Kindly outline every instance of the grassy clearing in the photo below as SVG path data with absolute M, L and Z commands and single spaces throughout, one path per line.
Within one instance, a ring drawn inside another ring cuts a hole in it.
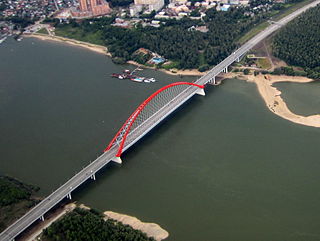
M 264 22 L 257 25 L 257 26 L 253 28 L 238 40 L 238 43 L 242 44 L 246 42 L 253 37 L 263 30 L 268 26 L 269 26 L 269 23 L 268 22 Z
M 162 68 L 168 70 L 173 69 L 177 69 L 179 67 L 179 63 L 174 61 L 170 61 L 169 63 L 166 63 L 162 65 Z
M 55 33 L 58 37 L 59 36 L 74 39 L 81 41 L 99 45 L 104 45 L 104 41 L 102 39 L 102 32 L 98 31 L 93 33 L 87 32 L 82 31 L 80 28 L 73 28 L 70 26 L 66 26 L 62 27 L 56 28 Z
M 49 34 L 46 28 L 43 28 L 38 31 L 37 32 L 37 33 L 44 34 L 48 35 Z
M 271 69 L 272 66 L 269 59 L 267 58 L 261 58 L 257 59 L 256 63 L 259 68 L 266 69 L 266 70 Z
M 286 10 L 282 11 L 281 11 L 277 14 L 273 16 L 273 20 L 276 21 L 277 21 L 286 16 L 290 14 L 300 8 L 314 1 L 315 0 L 306 0 L 296 4 L 287 4 L 286 6 Z

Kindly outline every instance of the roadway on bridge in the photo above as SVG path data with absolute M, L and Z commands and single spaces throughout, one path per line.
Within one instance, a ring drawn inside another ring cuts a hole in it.
M 0 241 L 8 241 L 12 240 L 37 220 L 42 218 L 48 211 L 69 195 L 78 187 L 83 183 L 94 176 L 97 171 L 113 160 L 117 151 L 116 145 L 108 151 L 104 153 L 99 157 L 70 179 L 22 217 L 10 226 L 0 234 Z M 320 0 L 317 0 L 297 10 L 276 23 L 271 25 L 251 39 L 213 68 L 205 75 L 194 82 L 197 84 L 204 85 L 214 80 L 216 76 L 227 68 L 233 63 L 243 56 L 258 43 L 306 10 L 315 6 L 320 3 Z M 164 119 L 198 92 L 198 87 L 190 86 L 176 96 L 152 116 L 135 129 L 128 135 L 126 145 L 123 150 L 124 152 Z

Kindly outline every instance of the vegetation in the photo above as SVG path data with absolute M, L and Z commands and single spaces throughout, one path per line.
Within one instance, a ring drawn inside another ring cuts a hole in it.
M 284 2 L 286 3 L 277 3 L 272 6 L 268 13 L 264 15 L 265 19 L 269 18 L 275 20 L 273 21 L 277 21 L 305 5 L 312 1 L 313 0 L 288 0 Z M 242 44 L 244 43 L 257 34 L 266 28 L 270 24 L 267 22 L 260 22 L 262 23 L 256 25 L 249 31 L 239 39 L 238 43 Z M 250 6 L 253 7 L 266 4 L 270 4 L 270 0 L 253 0 L 251 1 L 250 2 Z
M 248 69 L 244 69 L 243 72 L 246 76 L 247 75 L 250 73 L 250 70 Z
M 22 29 L 32 24 L 35 24 L 33 23 L 39 19 L 32 19 L 25 17 L 18 17 L 14 16 L 16 17 L 0 17 L 0 21 L 9 21 L 15 24 L 15 29 Z
M 245 8 L 233 8 L 229 12 L 217 11 L 214 9 L 210 9 L 206 12 L 207 16 L 204 18 L 204 22 L 197 20 L 192 20 L 188 18 L 184 18 L 180 20 L 168 20 L 158 28 L 150 27 L 143 27 L 139 23 L 135 28 L 129 29 L 118 28 L 110 25 L 115 18 L 104 18 L 84 20 L 78 23 L 73 21 L 67 24 L 56 24 L 56 34 L 61 36 L 73 38 L 80 40 L 106 45 L 108 49 L 117 60 L 123 62 L 133 59 L 133 55 L 137 49 L 142 48 L 148 49 L 161 55 L 175 63 L 177 68 L 183 69 L 192 68 L 198 68 L 205 69 L 207 65 L 215 65 L 223 59 L 237 47 L 235 43 L 240 36 L 251 28 L 252 24 L 257 23 L 263 18 L 260 15 L 252 18 L 245 15 Z M 206 33 L 190 30 L 191 26 L 199 26 L 205 24 L 210 30 Z
M 4 3 L 0 3 L 0 11 L 4 11 L 7 7 L 6 6 Z
M 293 69 L 295 68 L 289 67 L 282 67 L 274 69 L 274 71 L 270 73 L 276 75 L 280 75 L 297 76 L 307 76 L 307 74 L 305 71 L 297 70 Z
M 80 208 L 76 208 L 75 210 L 70 213 L 66 215 L 61 219 L 55 222 L 43 232 L 43 240 L 48 241 L 61 241 L 59 240 L 68 241 L 107 241 L 153 241 L 153 238 L 148 238 L 145 234 L 140 231 L 132 229 L 131 227 L 110 219 L 104 220 L 102 216 L 99 212 L 92 210 L 85 210 Z
M 320 79 L 320 26 L 318 23 L 318 18 L 320 14 L 320 6 L 319 6 L 309 10 L 300 17 L 296 19 L 291 22 L 285 27 L 274 37 L 273 44 L 273 52 L 275 56 L 281 58 L 289 64 L 295 66 L 299 66 L 303 68 L 307 76 L 314 79 Z M 290 72 L 287 68 L 285 71 Z M 302 75 L 304 73 L 300 71 Z
M 4 176 L 0 176 L 0 232 L 5 229 L 5 227 L 9 224 L 14 220 L 25 213 L 29 208 L 35 205 L 38 201 L 31 196 L 40 188 L 33 187 L 33 186 L 22 183 L 19 181 L 10 177 Z
M 256 61 L 257 67 L 268 70 L 269 69 L 273 66 L 271 64 L 269 58 L 258 58 Z
M 242 44 L 244 43 L 256 35 L 260 32 L 264 30 L 265 28 L 269 26 L 269 23 L 267 22 L 263 22 L 254 27 L 248 32 L 244 35 L 238 40 L 238 43 Z
M 37 32 L 37 33 L 44 34 L 49 34 L 46 28 L 42 28 L 38 31 Z
M 254 0 L 250 2 L 251 7 L 258 6 L 264 6 L 264 9 L 257 8 L 256 12 L 249 14 L 252 10 L 244 7 L 236 8 L 231 8 L 229 12 L 218 11 L 214 8 L 207 10 L 203 21 L 186 18 L 179 20 L 172 19 L 163 20 L 159 28 L 149 26 L 143 27 L 140 23 L 130 29 L 119 28 L 111 25 L 115 18 L 113 17 L 108 18 L 88 19 L 80 21 L 72 20 L 68 23 L 53 22 L 56 28 L 56 34 L 62 36 L 93 43 L 107 46 L 110 53 L 112 54 L 114 62 L 119 63 L 124 63 L 129 60 L 134 60 L 144 65 L 147 60 L 147 56 L 137 55 L 136 52 L 139 48 L 145 48 L 160 55 L 174 63 L 174 66 L 179 69 L 186 69 L 197 68 L 202 71 L 220 62 L 241 44 L 268 26 L 266 19 L 280 15 L 285 14 L 293 9 L 295 3 L 302 4 L 310 0 L 303 1 L 299 0 L 289 0 L 284 3 L 272 3 L 268 0 Z M 205 33 L 191 29 L 192 26 L 202 26 L 205 25 L 209 31 Z M 199 10 L 194 10 L 191 16 L 199 16 Z M 161 68 L 169 68 L 170 65 L 162 65 Z M 153 18 L 154 12 L 149 16 L 144 16 L 148 18 Z

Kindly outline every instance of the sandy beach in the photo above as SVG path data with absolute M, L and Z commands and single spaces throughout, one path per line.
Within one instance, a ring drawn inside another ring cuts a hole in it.
M 63 42 L 69 44 L 76 46 L 82 47 L 98 53 L 104 54 L 110 57 L 112 55 L 108 52 L 107 47 L 100 45 L 93 44 L 85 42 L 67 38 L 58 36 L 54 36 L 50 35 L 35 33 L 36 34 L 26 35 L 23 36 L 27 37 L 34 37 L 42 40 Z M 173 70 L 158 69 L 158 70 L 166 73 L 167 74 L 173 75 L 190 76 L 201 76 L 205 74 L 207 72 L 200 72 L 196 69 L 184 70 Z M 134 65 L 138 66 L 142 66 L 144 68 L 156 69 L 155 67 L 151 67 L 143 65 L 131 60 L 126 63 Z
M 247 81 L 252 82 L 256 84 L 259 92 L 269 110 L 275 114 L 285 119 L 295 123 L 307 126 L 316 127 L 320 127 L 320 114 L 307 116 L 298 115 L 294 113 L 289 109 L 284 101 L 281 96 L 281 91 L 280 91 L 272 85 L 275 83 L 282 82 L 308 83 L 314 80 L 304 77 L 296 76 L 287 76 L 265 75 L 260 75 L 256 76 L 252 75 L 246 75 L 248 76 L 243 76 Z
M 104 212 L 106 219 L 110 218 L 118 221 L 124 224 L 126 224 L 130 226 L 134 229 L 139 230 L 147 234 L 148 237 L 153 237 L 155 240 L 160 241 L 167 238 L 169 234 L 166 230 L 162 229 L 158 224 L 152 223 L 146 223 L 141 221 L 135 217 L 129 216 L 124 214 L 116 213 L 111 211 L 108 211 Z
M 89 43 L 76 40 L 62 37 L 36 33 L 34 34 L 28 35 L 24 35 L 24 37 L 34 37 L 43 40 L 50 41 L 54 41 L 63 42 L 67 44 L 68 44 L 85 48 L 98 53 L 104 54 L 108 56 L 111 56 L 111 54 L 110 54 L 105 46 L 97 45 Z

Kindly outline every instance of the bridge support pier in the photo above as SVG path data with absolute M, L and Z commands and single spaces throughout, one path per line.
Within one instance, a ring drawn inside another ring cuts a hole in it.
M 214 76 L 213 79 L 210 80 L 210 83 L 214 85 L 216 84 L 216 76 Z
M 92 176 L 91 174 L 91 179 L 96 180 L 95 174 L 93 174 Z
M 205 92 L 204 89 L 198 89 L 196 93 L 196 94 L 200 95 L 205 96 Z
M 67 196 L 68 199 L 69 197 L 70 201 L 72 199 L 71 194 L 70 192 Z
M 111 160 L 119 164 L 122 164 L 122 161 L 120 157 L 115 157 Z

